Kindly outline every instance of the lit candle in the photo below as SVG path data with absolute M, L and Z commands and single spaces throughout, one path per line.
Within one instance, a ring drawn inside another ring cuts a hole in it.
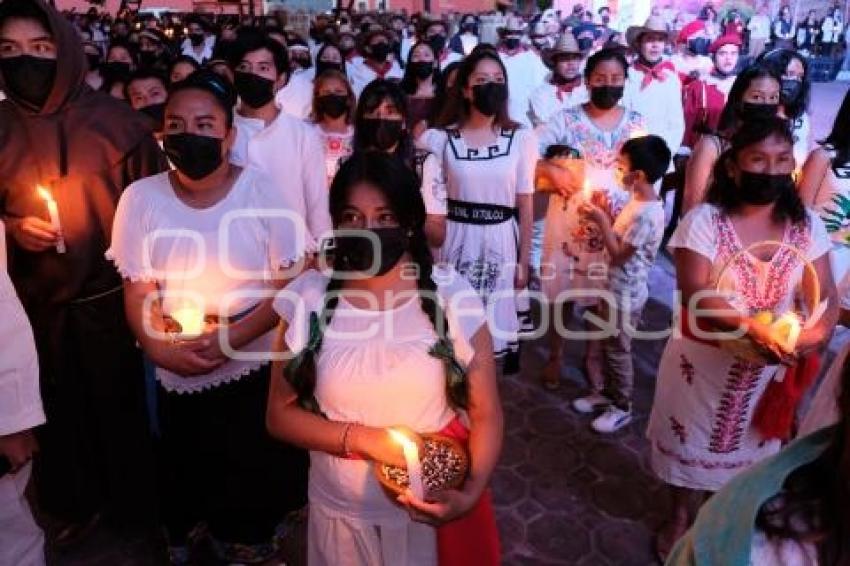
M 62 233 L 57 204 L 48 190 L 39 185 L 37 187 L 37 191 L 40 197 L 45 200 L 48 210 L 50 221 L 53 228 L 59 235 L 56 244 L 56 251 L 61 254 L 66 252 L 65 242 Z
M 195 338 L 202 334 L 205 326 L 204 313 L 200 310 L 191 306 L 184 306 L 171 313 L 171 317 L 180 324 L 182 330 L 178 333 L 178 337 L 186 339 Z
M 582 194 L 583 198 L 586 203 L 590 203 L 592 198 L 592 194 L 593 192 L 591 187 L 590 180 L 586 178 L 584 182 Z
M 402 445 L 406 462 L 409 481 L 409 487 L 414 496 L 421 500 L 424 498 L 424 488 L 423 484 L 421 466 L 417 444 L 400 431 L 389 429 L 389 433 L 392 439 Z
M 780 337 L 785 344 L 787 349 L 793 351 L 801 332 L 802 326 L 799 318 L 795 312 L 787 312 L 780 317 L 774 322 L 773 327 L 780 333 Z

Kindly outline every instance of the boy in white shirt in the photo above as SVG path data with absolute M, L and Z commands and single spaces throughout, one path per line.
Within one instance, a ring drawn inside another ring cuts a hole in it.
M 603 318 L 611 322 L 617 333 L 604 340 L 604 367 L 606 379 L 604 389 L 575 400 L 572 406 L 581 413 L 590 413 L 602 408 L 606 409 L 590 425 L 598 433 L 612 433 L 626 426 L 632 419 L 631 399 L 634 381 L 634 370 L 630 344 L 648 296 L 648 277 L 662 240 L 664 231 L 664 208 L 652 186 L 665 174 L 671 160 L 671 154 L 663 139 L 653 134 L 643 137 L 630 139 L 622 146 L 617 166 L 624 185 L 631 194 L 631 199 L 613 222 L 608 212 L 593 204 L 584 204 L 580 211 L 599 226 L 605 247 L 611 258 L 607 300 L 602 301 Z

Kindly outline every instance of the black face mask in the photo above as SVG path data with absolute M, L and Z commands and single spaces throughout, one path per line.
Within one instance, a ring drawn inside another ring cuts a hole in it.
M 156 53 L 153 51 L 139 51 L 139 60 L 140 66 L 145 67 L 151 67 L 156 63 L 158 58 Z
M 793 79 L 781 79 L 781 98 L 784 104 L 796 104 L 802 92 L 803 86 L 801 81 Z
M 703 55 L 707 55 L 710 45 L 710 40 L 706 38 L 696 38 L 688 41 L 688 49 L 692 54 Z
M 759 103 L 743 102 L 741 109 L 743 118 L 750 119 L 764 120 L 776 117 L 778 110 L 778 104 L 765 104 Z
M 345 72 L 344 64 L 340 63 L 327 62 L 323 61 L 317 61 L 316 66 L 316 75 L 317 77 L 326 71 L 331 70 L 340 72 L 344 74 Z
M 472 91 L 473 98 L 472 103 L 475 108 L 485 116 L 495 116 L 499 109 L 503 107 L 508 98 L 508 92 L 507 85 L 503 83 L 488 82 L 483 84 L 473 86 Z
M 204 42 L 205 38 L 204 34 L 200 33 L 190 33 L 188 36 L 192 46 L 196 47 L 201 46 Z
M 318 97 L 316 101 L 317 105 L 317 110 L 322 114 L 334 119 L 336 119 L 344 115 L 349 109 L 349 101 L 346 95 L 328 94 Z
M 590 98 L 593 105 L 600 109 L 607 110 L 613 108 L 619 102 L 623 95 L 624 90 L 624 86 L 598 86 L 590 88 Z
M 343 57 L 344 58 L 348 58 L 349 55 L 353 53 L 355 49 L 354 46 L 340 46 L 339 48 L 340 52 Z
M 593 45 L 593 39 L 587 38 L 579 38 L 577 41 L 578 46 L 581 51 L 586 51 L 590 50 Z
M 101 67 L 101 74 L 109 81 L 125 80 L 130 76 L 131 72 L 130 64 L 122 62 L 106 62 Z
M 463 33 L 470 33 L 476 35 L 477 35 L 477 28 L 476 24 L 472 23 L 466 23 L 462 25 L 461 29 Z
M 404 128 L 403 120 L 395 120 L 367 118 L 362 120 L 360 127 L 363 138 L 371 146 L 381 151 L 388 151 L 400 141 Z
M 164 112 L 166 105 L 165 103 L 159 103 L 146 106 L 139 109 L 140 112 L 148 116 L 153 122 L 155 131 L 162 131 L 164 120 Z
M 334 237 L 334 247 L 331 251 L 334 270 L 344 272 L 365 272 L 377 269 L 374 275 L 381 276 L 389 272 L 399 261 L 409 246 L 409 238 L 404 228 L 397 227 L 393 228 L 380 228 L 356 230 L 364 235 L 355 234 L 351 231 Z M 368 233 L 375 236 L 369 238 Z
M 89 70 L 93 71 L 98 69 L 101 63 L 100 55 L 94 54 L 86 54 L 87 61 Z
M 504 40 L 504 44 L 507 49 L 512 51 L 520 47 L 520 38 L 514 37 L 509 37 Z
M 419 79 L 425 79 L 433 75 L 434 69 L 434 62 L 411 62 L 407 64 L 413 76 Z
M 35 57 L 27 55 L 21 55 L 13 57 L 0 59 L 0 69 L 10 98 L 19 100 L 39 109 L 43 107 L 53 89 L 56 73 L 57 64 L 56 60 Z
M 370 46 L 370 58 L 375 61 L 381 63 L 385 62 L 390 52 L 390 47 L 388 43 L 381 42 Z
M 555 72 L 552 77 L 554 84 L 559 85 L 564 85 L 572 83 L 578 80 L 580 76 L 577 74 L 570 77 L 566 77 L 556 72 Z
M 175 167 L 182 173 L 192 180 L 200 180 L 210 175 L 220 167 L 223 161 L 222 154 L 222 139 L 194 134 L 181 133 L 166 135 L 163 146 L 166 154 Z
M 431 46 L 434 51 L 438 56 L 442 52 L 445 47 L 447 41 L 445 36 L 438 34 L 439 35 L 434 35 L 428 38 L 428 42 Z
M 271 102 L 274 98 L 274 81 L 251 73 L 238 71 L 235 73 L 234 84 L 235 88 L 239 96 L 243 103 L 252 108 L 260 108 Z
M 741 170 L 740 177 L 739 198 L 744 204 L 759 205 L 766 205 L 775 202 L 787 192 L 795 190 L 795 185 L 791 174 L 780 174 L 776 175 L 750 172 Z

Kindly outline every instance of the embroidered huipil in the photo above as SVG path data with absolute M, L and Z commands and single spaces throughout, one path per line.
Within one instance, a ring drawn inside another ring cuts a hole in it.
M 652 469 L 666 483 L 686 488 L 716 491 L 735 475 L 780 449 L 778 440 L 765 441 L 751 425 L 754 412 L 762 395 L 778 368 L 743 360 L 719 348 L 673 333 L 667 344 L 659 365 L 655 397 L 646 434 L 652 445 Z M 712 264 L 711 277 L 716 282 L 726 264 L 732 260 L 722 279 L 719 287 L 734 308 L 751 315 L 758 311 L 785 312 L 793 306 L 804 269 L 801 260 L 787 248 L 779 248 L 767 262 L 747 253 L 735 256 L 743 247 L 728 216 L 712 205 L 703 204 L 686 216 L 671 240 L 670 247 L 688 249 L 706 258 Z M 806 222 L 786 227 L 784 241 L 800 250 L 810 262 L 829 252 L 830 242 L 823 224 L 814 213 L 808 212 Z

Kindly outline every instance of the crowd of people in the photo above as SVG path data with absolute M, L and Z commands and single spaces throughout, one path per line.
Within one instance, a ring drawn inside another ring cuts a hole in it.
M 601 436 L 629 427 L 635 415 L 633 351 L 658 254 L 669 250 L 676 272 L 677 316 L 659 364 L 648 428 L 652 470 L 670 493 L 670 514 L 654 536 L 657 556 L 674 564 L 846 564 L 850 562 L 850 375 L 843 352 L 819 381 L 819 361 L 837 325 L 850 323 L 850 164 L 850 94 L 844 98 L 829 137 L 811 140 L 809 53 L 832 54 L 844 30 L 839 10 L 810 27 L 760 22 L 729 12 L 721 26 L 711 4 L 675 34 L 664 8 L 620 34 L 580 7 L 563 22 L 549 12 L 528 19 L 500 5 L 498 35 L 488 39 L 477 13 L 448 18 L 418 14 L 333 12 L 300 22 L 281 13 L 257 18 L 67 14 L 40 0 L 3 0 L 0 7 L 0 202 L 5 240 L 0 288 L 0 564 L 43 565 L 45 539 L 24 495 L 31 478 L 38 518 L 51 521 L 50 544 L 61 549 L 85 539 L 100 525 L 161 525 L 170 563 L 191 564 L 203 543 L 225 564 L 398 565 L 499 565 L 499 537 L 488 483 L 500 456 L 504 425 L 498 377 L 519 372 L 522 341 L 545 335 L 550 357 L 537 378 L 545 390 L 559 389 L 565 364 L 584 369 L 586 392 L 570 403 Z M 411 451 L 430 433 L 451 438 L 468 459 L 468 472 L 457 488 L 416 493 Z M 374 472 L 384 466 L 407 467 L 411 488 L 390 496 Z M 573 316 L 584 329 L 582 358 L 565 359 Z M 803 398 L 815 394 L 814 407 L 802 421 Z

